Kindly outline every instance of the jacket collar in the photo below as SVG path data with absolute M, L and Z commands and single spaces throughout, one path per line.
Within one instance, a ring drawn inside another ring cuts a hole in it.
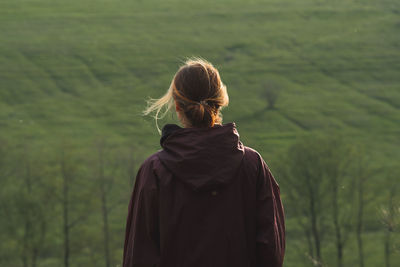
M 176 124 L 166 124 L 162 129 L 162 134 L 160 140 L 160 145 L 163 146 L 164 141 L 174 132 L 180 129 L 184 129 Z
M 179 179 L 191 187 L 195 190 L 199 190 L 211 187 L 226 185 L 232 181 L 244 155 L 244 147 L 239 139 L 239 135 L 236 128 L 236 124 L 234 122 L 206 128 L 182 128 L 175 124 L 168 124 L 163 127 L 160 143 L 163 148 L 158 155 L 164 166 L 168 169 Z

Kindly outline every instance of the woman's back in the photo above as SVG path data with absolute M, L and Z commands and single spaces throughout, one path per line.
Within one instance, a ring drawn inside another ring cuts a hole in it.
M 225 267 L 282 266 L 285 245 L 283 208 L 280 199 L 278 186 L 265 162 L 256 151 L 243 145 L 239 139 L 235 123 L 229 123 L 206 128 L 181 128 L 176 125 L 168 125 L 163 128 L 163 135 L 160 142 L 163 149 L 154 154 L 143 163 L 138 173 L 129 208 L 125 241 L 123 266 L 194 267 Z
M 185 128 L 172 124 L 164 126 L 160 142 L 162 149 L 147 159 L 142 165 L 138 172 L 130 203 L 127 221 L 123 261 L 123 267 L 282 267 L 285 244 L 284 215 L 279 193 L 279 188 L 268 167 L 259 154 L 253 149 L 243 146 L 234 123 L 222 124 L 221 109 L 229 104 L 227 90 L 220 77 L 218 70 L 210 63 L 201 59 L 194 59 L 186 62 L 176 73 L 166 94 L 162 97 L 149 102 L 145 115 L 155 111 L 155 119 L 161 118 L 174 106 L 179 119 Z M 160 112 L 164 107 L 166 111 L 159 117 Z

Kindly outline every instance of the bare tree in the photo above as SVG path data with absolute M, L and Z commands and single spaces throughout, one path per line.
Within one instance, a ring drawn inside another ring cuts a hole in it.
M 13 148 L 13 155 L 9 155 L 12 161 L 17 162 L 18 168 L 13 171 L 8 173 L 9 177 L 7 184 L 2 184 L 7 190 L 4 194 L 1 203 L 2 214 L 0 216 L 7 219 L 0 224 L 7 229 L 7 232 L 16 243 L 17 252 L 22 266 L 27 267 L 36 267 L 40 254 L 46 244 L 45 239 L 51 219 L 51 211 L 54 204 L 52 200 L 47 187 L 43 185 L 48 176 L 45 166 L 46 163 L 42 157 L 35 157 L 39 152 L 32 149 L 26 144 L 19 144 Z
M 263 86 L 263 95 L 262 95 L 266 100 L 268 104 L 267 108 L 270 109 L 274 109 L 275 107 L 276 102 L 279 96 L 281 90 L 281 86 L 279 84 L 272 80 L 268 80 L 270 81 L 265 82 Z
M 97 171 L 96 180 L 98 181 L 100 200 L 101 198 L 101 206 L 103 225 L 104 248 L 105 266 L 110 267 L 110 255 L 109 244 L 110 240 L 109 235 L 109 213 L 110 209 L 109 204 L 109 194 L 113 186 L 115 178 L 115 173 L 118 166 L 117 162 L 113 161 L 113 166 L 109 166 L 105 161 L 105 156 L 107 145 L 104 138 L 101 138 L 96 144 L 98 160 L 97 167 Z M 106 174 L 106 167 L 111 168 L 110 174 Z
M 395 204 L 395 198 L 397 191 L 396 185 L 392 185 L 390 189 L 387 205 L 380 210 L 382 222 L 385 230 L 384 243 L 385 266 L 390 267 L 391 265 L 392 243 L 392 237 L 393 233 L 398 225 L 399 224 L 400 206 Z
M 331 214 L 337 254 L 337 267 L 343 267 L 344 263 L 343 262 L 344 248 L 349 236 L 351 225 L 351 218 L 353 213 L 354 203 L 354 196 L 353 192 L 355 184 L 354 176 L 349 169 L 351 162 L 350 158 L 351 147 L 344 143 L 344 137 L 336 134 L 333 137 L 325 138 L 319 141 L 319 154 L 320 164 L 319 166 L 322 170 L 323 175 L 321 178 L 328 181 L 329 192 L 326 196 L 331 204 L 329 209 Z
M 70 229 L 72 226 L 70 222 L 69 207 L 70 206 L 69 201 L 69 194 L 71 179 L 73 174 L 73 170 L 67 165 L 65 157 L 65 152 L 64 148 L 61 152 L 61 157 L 60 162 L 62 182 L 62 195 L 61 199 L 63 214 L 63 226 L 64 248 L 64 267 L 69 267 L 70 249 Z
M 113 193 L 113 191 L 122 189 L 127 187 L 121 184 L 126 181 L 123 179 L 118 180 L 117 177 L 124 176 L 119 173 L 125 170 L 124 162 L 128 161 L 128 170 L 130 175 L 133 170 L 133 148 L 131 147 L 127 157 L 115 144 L 108 143 L 106 137 L 100 137 L 95 141 L 94 148 L 97 154 L 96 161 L 92 164 L 94 167 L 94 180 L 97 187 L 101 205 L 101 209 L 103 228 L 103 236 L 104 258 L 105 266 L 110 267 L 112 264 L 112 260 L 110 254 L 110 244 L 111 240 L 110 236 L 109 221 L 112 210 L 119 204 L 125 201 L 124 195 L 119 193 Z
M 331 136 L 309 136 L 297 142 L 291 146 L 279 169 L 279 174 L 282 178 L 282 184 L 288 203 L 288 212 L 292 212 L 303 229 L 308 246 L 308 257 L 315 266 L 324 266 L 321 249 L 322 249 L 323 235 L 334 234 L 337 257 L 337 267 L 344 267 L 344 249 L 352 228 L 352 217 L 354 206 L 354 197 L 355 179 L 350 170 L 351 160 L 351 147 L 345 143 L 343 136 L 336 134 Z
M 359 163 L 356 176 L 357 181 L 356 185 L 357 201 L 358 206 L 357 210 L 356 229 L 357 246 L 358 250 L 359 265 L 360 267 L 364 267 L 364 258 L 363 241 L 362 237 L 363 229 L 363 223 L 364 211 L 365 199 L 364 195 L 365 189 L 365 184 L 367 180 L 367 177 L 365 172 L 363 166 Z
M 15 151 L 14 147 L 4 139 L 0 138 L 0 227 L 0 237 L 2 241 L 0 244 L 0 266 L 6 266 L 10 265 L 9 262 L 13 262 L 14 252 L 7 244 L 7 240 L 10 236 L 12 240 L 16 240 L 16 233 L 20 229 L 15 226 L 20 226 L 19 214 L 16 210 L 16 202 L 17 198 L 15 197 L 18 193 L 19 188 L 15 189 L 13 183 L 17 174 L 17 164 L 13 164 L 15 161 L 12 151 Z
M 364 258 L 364 248 L 362 235 L 364 230 L 364 211 L 366 206 L 374 197 L 374 195 L 367 197 L 365 193 L 370 180 L 376 174 L 381 172 L 381 168 L 377 168 L 371 169 L 369 162 L 370 162 L 366 147 L 358 145 L 354 147 L 354 151 L 352 164 L 354 168 L 353 173 L 355 181 L 355 185 L 356 207 L 355 231 L 357 243 L 359 267 L 365 267 Z
M 30 157 L 30 152 L 27 146 L 25 145 L 22 157 L 22 162 L 24 165 L 25 172 L 22 176 L 21 196 L 17 197 L 22 197 L 19 202 L 23 205 L 19 206 L 22 221 L 24 225 L 23 227 L 22 248 L 22 260 L 24 267 L 30 266 L 34 267 L 36 266 L 39 253 L 43 245 L 47 228 L 45 209 L 48 203 L 49 205 L 48 199 L 41 198 L 45 192 L 41 192 L 37 185 L 41 178 L 42 179 L 36 168 L 32 168 L 32 165 Z M 34 162 L 37 167 L 38 162 Z
M 299 141 L 290 147 L 288 152 L 282 165 L 278 167 L 279 176 L 281 176 L 283 190 L 286 194 L 288 203 L 287 208 L 288 212 L 293 212 L 303 229 L 309 244 L 309 258 L 312 262 L 314 266 L 323 266 L 323 261 L 321 252 L 325 220 L 327 216 L 327 206 L 328 204 L 323 196 L 325 195 L 327 186 L 325 181 L 320 178 L 323 176 L 322 169 L 318 166 L 319 158 L 319 144 L 312 137 L 308 137 Z
M 93 189 L 91 189 L 81 185 L 84 181 L 82 174 L 78 172 L 79 164 L 78 162 L 79 158 L 75 155 L 72 152 L 71 144 L 64 142 L 61 146 L 59 153 L 59 158 L 58 160 L 60 169 L 61 185 L 61 193 L 58 197 L 62 207 L 62 222 L 64 245 L 64 258 L 63 256 L 64 267 L 69 267 L 70 263 L 71 243 L 70 245 L 71 233 L 71 229 L 80 223 L 84 222 L 88 218 L 92 211 L 92 202 Z

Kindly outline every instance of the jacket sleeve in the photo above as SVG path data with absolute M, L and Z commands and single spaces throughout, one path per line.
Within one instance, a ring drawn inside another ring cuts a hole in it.
M 261 157 L 261 165 L 258 172 L 257 189 L 257 202 L 256 235 L 256 249 L 257 267 L 281 267 L 283 263 L 285 248 L 285 231 L 284 212 L 280 197 L 280 189 L 265 161 Z
M 145 162 L 138 171 L 134 187 L 129 204 L 128 213 L 126 224 L 125 239 L 123 257 L 123 267 L 153 267 L 158 266 L 159 258 L 159 234 L 158 211 L 158 189 L 156 177 L 150 165 Z

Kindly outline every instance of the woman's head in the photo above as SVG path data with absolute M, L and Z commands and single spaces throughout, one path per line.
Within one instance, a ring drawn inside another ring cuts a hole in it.
M 221 108 L 227 106 L 229 102 L 229 98 L 227 92 L 226 87 L 221 80 L 218 70 L 210 63 L 205 60 L 196 58 L 187 60 L 184 65 L 179 68 L 172 81 L 170 87 L 165 95 L 159 99 L 151 100 L 144 113 L 146 115 L 156 110 L 155 118 L 156 120 L 165 116 L 169 109 L 175 105 L 179 117 L 182 123 L 187 127 L 211 127 L 218 123 L 222 123 L 222 117 L 220 112 Z M 159 117 L 160 111 L 164 106 L 165 112 Z

